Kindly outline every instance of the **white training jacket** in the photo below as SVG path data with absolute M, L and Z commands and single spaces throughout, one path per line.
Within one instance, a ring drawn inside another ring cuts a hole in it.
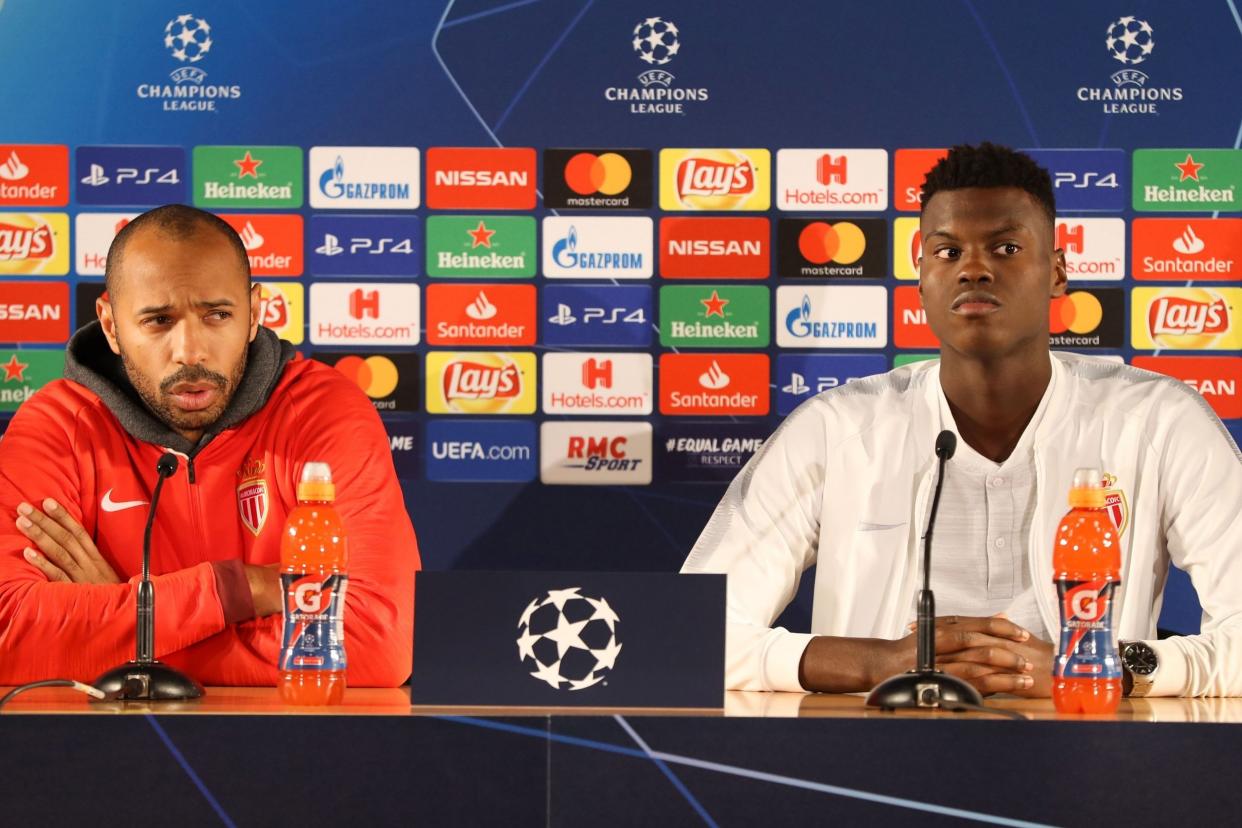
M 795 409 L 732 482 L 681 570 L 728 574 L 726 684 L 728 689 L 803 691 L 797 676 L 801 656 L 813 635 L 895 639 L 904 636 L 920 579 L 921 544 L 935 477 L 934 441 L 939 431 L 939 360 L 916 363 L 823 392 Z M 1113 618 L 1117 640 L 1148 640 L 1161 661 L 1150 695 L 1242 695 L 1242 454 L 1204 399 L 1180 381 L 1118 363 L 1066 353 L 1051 354 L 1057 384 L 1034 436 L 1036 505 L 1027 556 L 1043 622 L 1053 641 L 1059 638 L 1059 614 L 1052 567 L 1053 542 L 1076 467 L 1096 467 L 1117 478 L 1112 488 L 1123 492 L 1126 514 L 1122 532 L 1122 586 Z M 1190 574 L 1203 608 L 1202 634 L 1154 641 L 1169 560 Z M 812 633 L 796 633 L 770 626 L 795 595 L 802 572 L 816 563 Z

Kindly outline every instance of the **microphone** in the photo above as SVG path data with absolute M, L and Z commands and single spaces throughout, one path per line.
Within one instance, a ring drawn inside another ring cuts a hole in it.
M 916 632 L 917 664 L 914 670 L 891 677 L 875 687 L 866 699 L 866 706 L 892 710 L 899 708 L 943 708 L 957 710 L 981 706 L 982 698 L 978 691 L 964 680 L 943 673 L 935 669 L 935 603 L 930 584 L 931 544 L 945 473 L 946 463 L 955 453 L 958 438 L 952 431 L 942 430 L 935 440 L 935 453 L 938 459 L 938 474 L 926 531 L 923 537 L 923 586 L 918 595 Z
M 165 481 L 175 474 L 179 465 L 177 455 L 166 451 L 159 459 L 156 466 L 158 479 L 154 488 L 143 535 L 142 577 L 137 589 L 136 658 L 105 673 L 92 683 L 103 692 L 108 700 L 142 700 L 149 701 L 193 699 L 201 697 L 205 692 L 198 682 L 169 666 L 155 660 L 155 602 L 154 585 L 150 578 L 150 555 L 151 535 L 159 497 Z

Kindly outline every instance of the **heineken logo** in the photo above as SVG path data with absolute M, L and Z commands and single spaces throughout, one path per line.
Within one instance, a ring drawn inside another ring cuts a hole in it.
M 207 208 L 250 207 L 268 207 L 297 208 L 303 206 L 304 192 L 303 154 L 301 148 L 292 146 L 197 146 L 193 153 L 193 199 L 196 206 Z
M 678 347 L 766 347 L 770 341 L 770 296 L 768 288 L 761 286 L 722 285 L 666 286 L 660 289 L 660 339 L 662 345 Z

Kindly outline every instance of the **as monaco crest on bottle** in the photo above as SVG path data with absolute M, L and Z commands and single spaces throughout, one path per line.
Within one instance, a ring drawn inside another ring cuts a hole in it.
M 1052 677 L 1052 697 L 1057 711 L 1071 713 L 1110 713 L 1118 708 L 1122 691 L 1120 664 L 1112 626 L 1113 600 L 1120 585 L 1120 557 L 1119 536 L 1106 507 L 1101 471 L 1091 468 L 1080 468 L 1075 473 L 1069 499 L 1071 508 L 1059 525 L 1054 543 L 1053 561 L 1054 579 L 1059 595 L 1061 630 Z
M 333 505 L 335 489 L 328 463 L 306 462 L 297 489 L 298 504 L 288 516 L 281 542 L 281 579 L 285 598 L 284 603 L 282 645 L 279 658 L 279 689 L 282 700 L 288 704 L 323 705 L 340 703 L 346 687 L 346 657 L 344 635 L 344 617 L 348 581 L 346 540 L 340 518 Z

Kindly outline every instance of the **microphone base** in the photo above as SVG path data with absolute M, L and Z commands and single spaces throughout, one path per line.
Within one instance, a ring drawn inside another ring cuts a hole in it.
M 877 707 L 887 711 L 898 709 L 933 709 L 947 706 L 954 707 L 958 704 L 982 705 L 983 701 L 979 691 L 963 680 L 942 672 L 934 671 L 911 671 L 891 677 L 875 687 L 868 696 L 865 703 L 867 707 Z
M 198 682 L 175 669 L 158 661 L 144 662 L 130 661 L 101 675 L 91 683 L 105 694 L 108 701 L 175 701 L 201 698 L 206 692 Z

